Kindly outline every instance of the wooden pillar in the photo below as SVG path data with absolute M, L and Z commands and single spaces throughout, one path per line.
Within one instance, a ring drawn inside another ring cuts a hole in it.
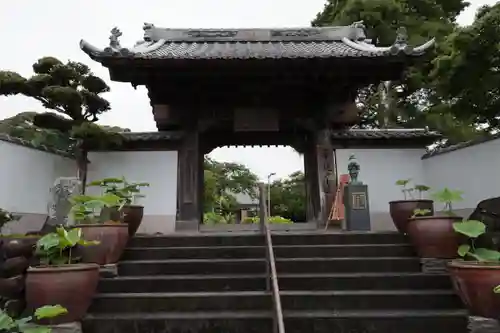
M 202 215 L 201 198 L 200 189 L 203 190 L 201 182 L 203 179 L 202 170 L 200 173 L 200 164 L 203 171 L 203 155 L 199 148 L 199 134 L 195 129 L 186 133 L 178 152 L 177 191 L 178 220 L 181 221 L 199 222 Z
M 307 145 L 303 155 L 304 161 L 305 188 L 306 196 L 306 214 L 307 222 L 317 221 L 319 218 L 320 202 L 318 178 L 317 169 L 317 162 L 315 145 L 311 143 L 312 144 Z
M 319 186 L 319 192 L 320 206 L 317 219 L 323 225 L 327 220 L 335 197 L 337 184 L 336 180 L 337 178 L 335 166 L 333 150 L 329 133 L 329 130 L 322 130 L 317 132 L 315 137 L 316 147 L 317 175 L 317 182 Z

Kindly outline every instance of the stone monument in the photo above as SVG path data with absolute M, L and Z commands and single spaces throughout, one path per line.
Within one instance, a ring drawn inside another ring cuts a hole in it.
M 345 186 L 344 191 L 345 219 L 344 226 L 347 231 L 367 231 L 371 230 L 368 192 L 368 186 L 363 184 L 359 179 L 360 166 L 356 159 L 355 154 L 350 154 L 348 166 L 348 171 L 350 178 L 350 182 Z
M 50 202 L 48 204 L 48 217 L 44 225 L 42 230 L 49 232 L 53 230 L 57 225 L 69 226 L 74 224 L 74 221 L 68 216 L 71 208 L 71 205 L 69 199 L 72 195 L 81 193 L 81 181 L 76 177 L 60 177 L 55 180 L 54 184 L 50 190 L 51 198 Z

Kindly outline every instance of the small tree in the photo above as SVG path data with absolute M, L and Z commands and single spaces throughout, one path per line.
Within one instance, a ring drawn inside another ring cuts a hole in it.
M 7 71 L 0 71 L 0 95 L 23 95 L 38 100 L 46 108 L 57 112 L 37 114 L 34 118 L 34 125 L 46 129 L 57 130 L 75 139 L 73 146 L 69 147 L 75 155 L 78 169 L 78 175 L 84 184 L 86 183 L 87 159 L 87 149 L 91 146 L 100 146 L 112 143 L 121 143 L 122 136 L 117 132 L 107 130 L 95 124 L 101 114 L 110 110 L 110 103 L 100 95 L 110 91 L 109 87 L 103 80 L 92 73 L 89 67 L 82 63 L 69 61 L 65 64 L 53 57 L 45 57 L 38 60 L 33 66 L 34 75 L 27 79 L 15 72 Z

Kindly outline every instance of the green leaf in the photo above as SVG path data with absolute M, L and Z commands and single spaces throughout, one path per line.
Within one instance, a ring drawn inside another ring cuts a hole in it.
M 29 326 L 33 327 L 30 324 L 31 319 L 32 321 L 32 317 L 30 316 L 28 317 L 23 318 L 16 320 L 15 321 L 15 327 L 17 327 L 20 332 L 27 332 L 25 331 L 31 327 Z
M 395 184 L 398 186 L 403 186 L 403 187 L 407 185 L 408 185 L 408 183 L 412 180 L 410 179 L 403 179 L 401 180 L 397 180 Z
M 52 318 L 68 313 L 68 310 L 60 305 L 48 305 L 41 307 L 36 310 L 34 315 L 38 320 L 48 318 Z
M 23 333 L 52 333 L 52 329 L 49 327 L 41 326 L 37 326 L 35 325 L 28 328 L 23 329 Z
M 68 248 L 69 247 L 73 247 L 81 240 L 82 234 L 82 229 L 80 228 L 74 228 L 69 231 L 67 231 L 64 235 L 64 240 Z
M 59 235 L 55 233 L 51 233 L 44 236 L 37 241 L 37 247 L 43 249 L 43 250 L 47 250 L 58 246 L 60 241 Z
M 498 293 L 496 294 L 500 293 L 500 285 L 498 285 L 493 289 L 494 293 Z
M 465 257 L 469 252 L 471 248 L 471 246 L 467 244 L 460 245 L 457 252 L 460 257 Z
M 455 231 L 466 236 L 470 238 L 476 238 L 485 233 L 486 231 L 486 227 L 484 223 L 480 221 L 474 220 L 466 220 L 468 221 L 457 222 L 453 223 L 453 227 Z
M 415 185 L 415 190 L 419 191 L 420 192 L 425 192 L 430 190 L 430 187 L 425 185 Z
M 7 313 L 2 310 L 0 310 L 0 330 L 9 330 L 15 326 L 14 321 Z
M 498 262 L 500 259 L 500 252 L 483 248 L 478 248 L 473 251 L 474 252 L 469 252 L 469 255 L 473 257 L 477 260 L 481 262 Z

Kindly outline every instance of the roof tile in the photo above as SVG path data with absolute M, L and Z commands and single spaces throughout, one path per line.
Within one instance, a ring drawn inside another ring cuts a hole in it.
M 155 58 L 170 59 L 234 59 L 301 58 L 364 57 L 382 56 L 384 54 L 373 52 L 369 52 L 356 50 L 341 42 L 329 41 L 313 41 L 309 42 L 168 42 L 151 52 L 141 53 L 134 55 L 135 58 L 140 58 L 151 59 Z

